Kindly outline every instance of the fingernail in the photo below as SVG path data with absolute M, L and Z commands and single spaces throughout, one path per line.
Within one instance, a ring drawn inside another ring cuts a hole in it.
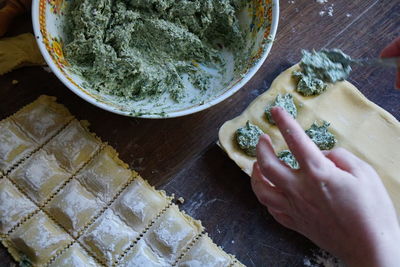
M 268 134 L 264 134 L 261 136 L 263 141 L 262 140 L 262 145 L 267 145 L 268 141 L 269 143 L 270 138 Z
M 273 107 L 272 110 L 273 112 L 275 109 L 275 112 L 279 110 L 283 110 L 283 108 L 279 106 L 275 106 L 277 107 Z

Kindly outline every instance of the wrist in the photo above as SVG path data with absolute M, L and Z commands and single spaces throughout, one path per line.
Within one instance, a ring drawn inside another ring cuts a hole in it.
M 400 228 L 396 229 L 396 230 L 386 234 L 382 233 L 378 233 L 378 237 L 370 242 L 367 242 L 371 245 L 360 243 L 358 247 L 353 250 L 353 253 L 350 253 L 343 258 L 345 263 L 350 267 L 355 266 L 376 267 L 374 266 L 395 267 L 400 266 Z
M 397 231 L 385 235 L 382 239 L 377 245 L 375 256 L 376 261 L 377 265 L 375 266 L 386 266 L 391 267 L 400 266 L 400 228 L 398 228 Z

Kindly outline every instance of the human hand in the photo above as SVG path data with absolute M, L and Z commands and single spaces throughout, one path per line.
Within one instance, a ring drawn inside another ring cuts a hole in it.
M 400 57 L 400 37 L 399 37 L 396 39 L 386 47 L 383 49 L 381 53 L 381 57 L 385 58 L 386 57 Z M 400 88 L 400 67 L 398 67 L 396 77 L 396 86 L 399 90 Z
M 32 4 L 32 0 L 14 0 L 2 1 L 0 0 L 0 37 L 2 37 L 7 31 L 13 19 L 17 16 L 24 13 L 29 9 Z
M 323 152 L 311 141 L 297 122 L 287 113 L 280 107 L 272 109 L 272 115 L 288 146 L 297 159 L 300 165 L 300 170 L 292 170 L 277 158 L 268 135 L 261 135 L 257 148 L 257 161 L 254 165 L 252 179 L 252 187 L 260 202 L 266 206 L 273 217 L 281 224 L 304 235 L 319 246 L 337 256 L 350 266 L 400 266 L 400 228 L 393 205 L 379 177 L 372 167 L 346 150 L 340 148 L 329 151 Z

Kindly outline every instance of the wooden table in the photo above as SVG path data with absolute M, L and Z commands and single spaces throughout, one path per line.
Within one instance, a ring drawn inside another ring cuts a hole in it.
M 24 68 L 0 77 L 0 118 L 6 117 L 42 94 L 54 95 L 79 118 L 89 120 L 93 131 L 119 151 L 121 158 L 158 188 L 185 198 L 182 208 L 190 215 L 201 220 L 215 242 L 248 266 L 303 266 L 305 257 L 311 257 L 315 246 L 302 236 L 279 225 L 257 201 L 251 190 L 249 179 L 216 145 L 218 128 L 226 121 L 240 114 L 254 98 L 266 90 L 277 75 L 285 69 L 299 61 L 301 49 L 340 48 L 353 57 L 376 57 L 382 48 L 400 34 L 400 6 L 398 0 L 329 0 L 327 4 L 320 4 L 312 0 L 282 0 L 278 34 L 270 55 L 262 67 L 250 82 L 231 98 L 208 110 L 181 118 L 158 120 L 134 119 L 111 114 L 84 101 L 69 90 L 52 74 L 39 67 Z M 400 91 L 394 90 L 394 70 L 372 68 L 357 68 L 352 74 L 350 80 L 370 99 L 400 119 Z M 30 17 L 26 16 L 15 21 L 15 28 L 11 29 L 9 35 L 31 30 Z M 0 266 L 8 266 L 13 262 L 5 249 L 0 247 Z M 320 14 L 330 3 L 334 4 L 332 16 Z M 17 85 L 12 84 L 12 80 L 19 80 Z

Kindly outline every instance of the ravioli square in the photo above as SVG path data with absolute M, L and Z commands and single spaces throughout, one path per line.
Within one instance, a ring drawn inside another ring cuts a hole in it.
M 59 250 L 64 248 L 68 244 L 72 242 L 71 237 L 56 225 L 41 211 L 19 227 L 12 233 L 10 235 L 10 240 L 14 247 L 24 255 L 35 265 L 41 265 L 45 263 Z
M 187 215 L 179 211 L 179 209 L 176 205 L 172 205 L 152 226 L 145 235 L 144 238 L 147 244 L 162 257 L 165 258 L 168 263 L 173 263 L 180 255 L 183 249 L 198 235 L 204 230 L 199 221 L 196 221 Z
M 73 118 L 73 117 L 63 105 L 56 103 L 56 98 L 43 95 L 39 97 L 36 101 L 28 105 L 16 113 L 12 118 L 21 129 L 34 140 L 41 145 L 55 134 L 69 121 Z
M 83 127 L 79 121 L 74 120 L 53 139 L 45 146 L 46 151 L 55 156 L 62 166 L 72 172 L 74 172 L 90 159 L 100 146 L 100 141 L 94 136 L 84 127 Z
M 68 230 L 75 236 L 77 235 L 77 231 L 87 224 L 90 220 L 105 204 L 98 199 L 91 193 L 86 190 L 77 180 L 71 180 L 61 192 L 53 198 L 46 208 L 47 211 L 54 215 L 58 222 Z
M 76 177 L 86 188 L 105 202 L 110 201 L 124 184 L 126 184 L 132 175 L 132 171 L 127 168 L 128 166 L 119 159 L 117 154 L 113 148 L 107 146 L 95 158 L 80 171 Z
M 4 178 L 0 180 L 0 233 L 6 233 L 24 217 L 35 210 L 36 210 L 36 205 L 27 198 L 21 193 L 15 187 L 8 179 Z
M 50 264 L 49 267 L 93 267 L 98 266 L 92 257 L 88 255 L 85 251 L 78 243 L 74 243 L 74 244 L 59 256 L 55 259 L 55 261 Z
M 90 250 L 108 266 L 115 262 L 118 258 L 131 243 L 140 235 L 125 224 L 118 216 L 114 214 L 112 210 L 108 209 L 102 214 L 94 224 L 90 226 L 88 230 L 81 238 L 83 240 L 83 244 Z
M 0 121 L 0 170 L 4 172 L 25 156 L 35 149 L 39 145 L 23 133 L 17 125 L 10 119 L 5 119 L 7 120 Z
M 228 267 L 232 261 L 231 256 L 224 252 L 221 248 L 214 244 L 212 240 L 206 235 L 204 235 L 198 240 L 196 242 L 184 256 L 179 261 L 177 266 L 182 267 L 198 266 L 209 267 Z
M 16 183 L 37 203 L 41 203 L 46 199 L 63 183 L 72 175 L 60 166 L 54 155 L 48 153 L 44 150 L 39 150 L 26 160 L 10 173 L 9 177 Z
M 126 267 L 140 267 L 144 266 L 149 267 L 166 267 L 171 265 L 167 263 L 164 259 L 160 257 L 148 246 L 144 240 L 140 240 L 128 253 L 123 260 L 119 264 L 119 266 Z
M 167 206 L 171 199 L 167 197 L 163 191 L 157 191 L 141 178 L 137 177 L 124 191 L 114 203 L 112 207 L 115 213 L 119 215 L 123 220 L 137 232 L 142 232 L 149 223 Z

